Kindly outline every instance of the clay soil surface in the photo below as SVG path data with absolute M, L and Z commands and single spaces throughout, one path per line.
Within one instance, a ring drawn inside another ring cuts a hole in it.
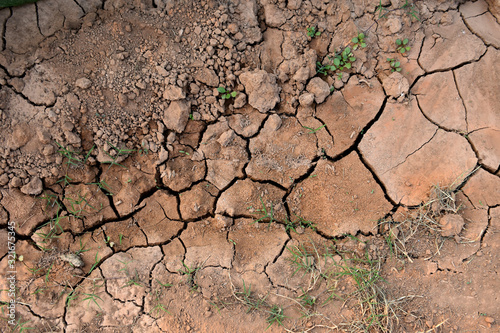
M 105 0 L 41 0 L 33 4 L 0 10 L 0 332 L 500 332 L 500 9 L 498 1 L 414 0 Z

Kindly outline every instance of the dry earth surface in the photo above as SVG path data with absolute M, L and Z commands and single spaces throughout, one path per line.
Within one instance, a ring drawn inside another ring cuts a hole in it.
M 0 10 L 0 294 L 3 332 L 415 332 L 498 332 L 500 319 L 500 5 L 498 1 L 412 0 L 148 0 L 41 0 L 37 3 Z M 10 291 L 14 292 L 16 318 L 9 323 Z M 7 244 L 13 228 L 15 232 L 15 262 Z M 12 265 L 16 269 L 14 289 L 7 278 Z M 345 52 L 344 69 L 336 68 Z

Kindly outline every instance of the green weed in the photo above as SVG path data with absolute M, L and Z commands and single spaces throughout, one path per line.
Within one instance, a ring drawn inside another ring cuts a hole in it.
M 218 86 L 217 91 L 222 94 L 221 97 L 224 101 L 226 99 L 235 98 L 237 95 L 237 91 L 229 91 L 224 87 L 219 87 Z
M 284 326 L 283 321 L 286 317 L 283 312 L 283 308 L 282 307 L 277 305 L 273 305 L 273 307 L 268 311 L 269 315 L 267 319 L 266 320 L 269 324 L 266 329 L 266 330 L 275 323 L 276 323 L 280 326 Z
M 316 27 L 312 26 L 308 28 L 307 29 L 307 36 L 311 37 L 312 38 L 317 37 L 321 35 L 321 32 L 319 31 L 317 31 Z
M 354 45 L 353 47 L 353 51 L 357 50 L 359 48 L 357 47 L 365 48 L 367 45 L 364 40 L 365 36 L 365 34 L 363 33 L 359 33 L 358 36 L 355 37 L 351 40 Z
M 274 220 L 274 209 L 272 203 L 270 204 L 270 208 L 268 212 L 268 210 L 262 198 L 263 197 L 259 197 L 261 202 L 262 208 L 260 209 L 258 209 L 255 211 L 263 215 L 262 217 L 254 221 L 253 223 L 258 223 L 267 219 L 269 219 L 269 223 L 268 228 L 270 228 L 270 226 Z
M 396 72 L 394 71 L 401 72 L 400 62 L 393 58 L 387 58 L 387 60 L 389 63 L 391 68 L 391 72 Z
M 406 37 L 405 39 L 401 40 L 402 39 L 397 39 L 395 43 L 396 43 L 397 47 L 397 51 L 402 54 L 403 54 L 411 49 L 411 47 L 407 45 L 409 41 Z

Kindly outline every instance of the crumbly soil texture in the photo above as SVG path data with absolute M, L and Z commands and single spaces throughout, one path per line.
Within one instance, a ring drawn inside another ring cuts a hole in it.
M 500 65 L 500 7 L 498 1 L 422 0 L 42 0 L 21 6 L 0 9 L 0 296 L 2 332 L 325 332 L 498 332 L 500 325 Z

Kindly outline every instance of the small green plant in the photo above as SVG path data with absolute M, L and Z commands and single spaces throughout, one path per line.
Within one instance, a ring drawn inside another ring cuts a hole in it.
M 235 98 L 237 95 L 237 91 L 231 91 L 233 92 L 228 91 L 225 87 L 219 87 L 218 86 L 217 91 L 222 94 L 221 97 L 224 100 L 232 98 Z
M 317 128 L 316 129 L 304 126 L 302 126 L 310 131 L 306 134 L 311 134 L 315 133 L 326 126 L 326 124 L 322 124 L 324 125 L 320 126 Z
M 319 31 L 317 31 L 316 27 L 312 26 L 312 27 L 307 28 L 307 36 L 311 37 L 312 38 L 317 37 L 321 35 L 321 32 Z
M 305 307 L 311 307 L 315 305 L 316 303 L 316 297 L 311 296 L 301 288 L 303 294 L 299 297 L 299 302 Z
M 178 271 L 181 275 L 185 275 L 187 278 L 187 282 L 188 284 L 191 288 L 191 290 L 197 290 L 198 287 L 194 280 L 196 272 L 202 268 L 202 266 L 190 267 L 185 264 L 182 260 L 183 269 L 179 269 Z
M 409 41 L 406 37 L 405 39 L 401 40 L 402 39 L 397 39 L 395 43 L 396 43 L 397 47 L 397 51 L 402 54 L 403 54 L 411 49 L 411 47 L 407 45 Z
M 358 49 L 358 47 L 365 48 L 367 45 L 364 40 L 365 36 L 365 34 L 363 33 L 359 33 L 357 37 L 354 37 L 352 40 L 353 45 L 354 43 L 353 50 L 353 51 Z
M 269 324 L 266 330 L 275 323 L 276 323 L 280 326 L 284 326 L 283 321 L 286 317 L 283 312 L 283 308 L 282 307 L 277 305 L 273 305 L 271 309 L 268 311 L 269 315 L 267 319 L 266 320 Z
M 23 322 L 19 319 L 13 329 L 14 332 L 17 328 L 19 332 L 23 332 L 28 330 L 32 330 L 36 328 L 34 327 L 25 327 L 24 325 L 28 324 L 29 322 L 30 321 Z
M 391 72 L 396 72 L 394 71 L 401 72 L 400 62 L 393 58 L 387 58 L 387 60 L 390 64 L 391 70 Z
M 338 69 L 338 70 L 342 71 L 344 68 L 349 69 L 352 67 L 352 62 L 356 61 L 356 59 L 353 54 L 350 47 L 346 47 L 341 53 L 335 55 L 334 58 L 329 57 L 329 58 L 333 63 L 332 70 L 334 71 Z
M 251 289 L 251 285 L 247 287 L 244 280 L 242 280 L 243 284 L 243 291 L 237 292 L 239 291 L 233 291 L 235 297 L 241 302 L 247 306 L 247 313 L 255 310 L 259 310 L 264 303 L 265 303 L 265 299 L 267 298 L 267 294 L 264 298 L 256 298 L 252 296 Z M 234 285 L 233 288 L 234 290 Z
M 98 295 L 94 294 L 85 293 L 82 295 L 88 296 L 82 300 L 84 301 L 88 300 L 87 306 L 92 302 L 96 304 L 98 308 L 102 311 L 102 309 L 98 303 L 97 300 L 104 302 Z
M 269 223 L 268 227 L 269 229 L 271 225 L 274 220 L 274 209 L 272 203 L 271 203 L 269 211 L 268 210 L 262 198 L 261 196 L 260 199 L 262 207 L 261 209 L 258 209 L 255 211 L 263 215 L 262 217 L 253 222 L 253 223 L 257 223 L 262 221 L 266 219 L 269 219 Z

